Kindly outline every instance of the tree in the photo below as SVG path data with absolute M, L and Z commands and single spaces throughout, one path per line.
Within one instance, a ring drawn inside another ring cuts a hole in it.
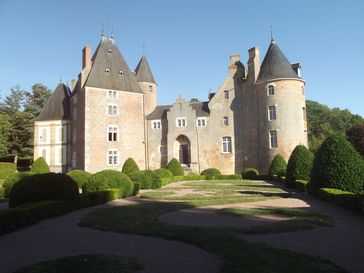
M 167 165 L 167 169 L 168 169 L 172 172 L 173 176 L 182 176 L 184 175 L 184 171 L 179 161 L 175 158 L 174 158 L 170 160 L 170 161 Z
M 7 96 L 4 101 L 4 106 L 7 113 L 12 114 L 22 111 L 26 100 L 26 91 L 22 90 L 20 86 L 18 85 L 10 89 L 11 90 L 10 95 Z
M 24 108 L 25 112 L 29 112 L 33 114 L 35 117 L 38 116 L 51 94 L 51 90 L 49 89 L 44 85 L 40 83 L 37 83 L 32 86 L 32 90 L 31 92 L 27 92 L 25 93 L 27 100 Z
M 304 145 L 297 145 L 293 151 L 289 159 L 287 167 L 286 177 L 286 181 L 287 185 L 293 185 L 296 180 L 309 180 L 310 178 L 311 172 L 314 156 Z
M 11 125 L 10 120 L 10 116 L 4 113 L 0 113 L 0 155 L 2 155 L 3 156 L 8 154 L 9 150 L 9 137 Z
M 336 134 L 327 138 L 318 149 L 313 164 L 311 175 L 311 182 L 314 188 L 334 188 L 355 193 L 360 193 L 363 191 L 364 177 L 364 162 L 360 155 L 356 151 L 351 144 L 347 141 L 343 135 Z
M 275 175 L 280 176 L 278 175 L 285 176 L 286 174 L 286 172 L 287 164 L 284 158 L 279 154 L 278 154 L 273 158 L 269 171 L 269 175 L 271 176 Z
M 360 124 L 352 127 L 346 132 L 347 139 L 349 140 L 349 141 L 363 158 L 364 160 L 364 122 Z
M 125 162 L 122 168 L 122 172 L 129 176 L 133 173 L 139 171 L 139 168 L 137 164 L 134 160 L 133 158 L 128 158 Z

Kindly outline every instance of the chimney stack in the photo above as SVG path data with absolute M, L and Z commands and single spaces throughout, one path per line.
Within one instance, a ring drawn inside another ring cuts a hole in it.
M 83 49 L 82 54 L 83 52 L 82 57 L 82 69 L 88 69 L 88 71 L 91 67 L 91 46 L 85 46 Z
M 254 82 L 257 80 L 259 74 L 260 68 L 259 47 L 254 47 L 248 50 L 249 54 L 248 67 L 248 78 Z
M 237 62 L 240 61 L 240 55 L 238 54 L 232 54 L 234 55 L 230 55 L 230 63 L 228 68 L 229 70 L 229 74 L 230 76 L 234 76 L 235 72 L 236 74 L 237 68 Z

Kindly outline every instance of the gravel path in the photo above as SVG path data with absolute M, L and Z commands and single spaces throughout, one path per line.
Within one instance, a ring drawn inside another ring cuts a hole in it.
M 77 225 L 82 216 L 95 209 L 95 207 L 81 210 L 59 217 L 40 222 L 40 223 L 18 231 L 0 237 L 0 273 L 9 273 L 24 266 L 47 260 L 63 257 L 91 253 L 99 253 L 128 256 L 135 258 L 144 265 L 143 273 L 177 273 L 196 272 L 200 273 L 204 272 L 209 273 L 217 271 L 220 264 L 219 260 L 213 255 L 206 252 L 199 248 L 180 242 L 164 240 L 159 238 L 100 231 L 88 228 L 82 228 Z M 103 207 L 114 206 L 132 203 L 133 199 L 130 200 L 119 200 L 98 207 Z

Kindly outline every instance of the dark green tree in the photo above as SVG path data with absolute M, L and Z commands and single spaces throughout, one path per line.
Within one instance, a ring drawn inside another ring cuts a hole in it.
M 284 158 L 279 154 L 277 154 L 273 159 L 270 166 L 269 173 L 267 173 L 271 176 L 275 175 L 280 176 L 285 176 L 286 174 L 287 164 Z
M 10 122 L 11 126 L 9 133 L 9 149 L 10 153 L 15 154 L 21 157 L 31 157 L 33 154 L 33 130 L 34 132 L 33 121 L 34 117 L 33 114 L 26 112 L 18 112 L 14 113 Z
M 24 107 L 24 105 L 26 101 L 26 91 L 25 91 L 18 85 L 10 89 L 11 93 L 5 98 L 4 103 L 3 105 L 7 113 L 12 114 L 22 111 Z
M 364 160 L 364 122 L 360 124 L 355 126 L 354 126 L 347 131 L 346 134 L 347 137 L 349 141 L 359 153 L 362 157 Z
M 3 156 L 8 154 L 9 152 L 9 137 L 11 125 L 10 121 L 10 117 L 9 115 L 4 113 L 0 113 L 0 155 L 2 155 Z
M 328 137 L 319 148 L 314 159 L 311 175 L 311 181 L 314 188 L 334 188 L 355 193 L 359 193 L 363 191 L 364 177 L 364 161 L 351 144 L 347 141 L 343 135 L 335 134 L 335 135 Z
M 37 83 L 32 86 L 32 91 L 30 92 L 26 92 L 25 94 L 27 99 L 24 107 L 24 111 L 32 113 L 35 117 L 38 116 L 51 94 L 51 90 L 49 89 L 44 85 L 40 83 Z
M 287 166 L 286 177 L 286 181 L 287 185 L 293 185 L 296 180 L 304 180 L 308 181 L 310 178 L 312 166 L 314 158 L 314 154 L 303 145 L 297 145 L 293 151 L 289 159 Z

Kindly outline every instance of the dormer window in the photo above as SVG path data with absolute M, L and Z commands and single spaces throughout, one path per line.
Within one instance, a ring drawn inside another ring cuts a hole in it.
M 229 99 L 229 91 L 225 90 L 224 93 L 224 99 L 227 100 Z
M 109 73 L 110 71 L 109 67 L 108 69 L 107 67 L 105 70 L 106 73 Z
M 108 49 L 108 53 L 112 53 L 112 49 Z
M 120 75 L 123 75 L 123 71 L 121 69 L 119 72 Z
M 150 84 L 148 88 L 149 93 L 152 93 L 153 92 L 153 88 Z

